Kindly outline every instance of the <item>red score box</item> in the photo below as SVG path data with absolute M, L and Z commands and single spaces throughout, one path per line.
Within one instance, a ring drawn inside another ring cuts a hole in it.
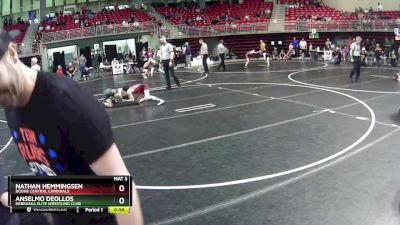
M 28 190 L 24 189 L 24 192 L 20 192 L 17 194 L 45 195 L 77 195 L 110 194 L 129 194 L 130 192 L 130 188 L 128 184 L 83 184 L 83 189 L 42 189 L 34 190 L 36 189 Z

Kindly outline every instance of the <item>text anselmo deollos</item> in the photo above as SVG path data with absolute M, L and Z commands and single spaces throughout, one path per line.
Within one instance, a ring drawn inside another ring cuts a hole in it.
M 80 206 L 82 202 L 74 202 L 74 196 L 16 196 L 14 200 L 16 206 Z

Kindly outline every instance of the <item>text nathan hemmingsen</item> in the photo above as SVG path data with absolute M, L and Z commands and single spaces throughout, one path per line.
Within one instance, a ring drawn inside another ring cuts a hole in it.
M 72 190 L 82 190 L 83 188 L 83 184 L 73 183 L 65 184 L 67 183 L 60 183 L 48 184 L 50 183 L 42 184 L 34 184 L 20 183 L 16 183 L 15 186 L 16 194 L 21 194 L 25 193 L 36 194 L 34 193 L 41 194 L 67 194 Z

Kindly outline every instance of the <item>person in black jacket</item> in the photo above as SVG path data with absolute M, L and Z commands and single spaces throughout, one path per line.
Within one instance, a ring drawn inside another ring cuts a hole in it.
M 46 72 L 38 72 L 26 66 L 19 58 L 17 47 L 13 42 L 17 36 L 14 32 L 9 33 L 0 29 L 0 106 L 4 109 L 7 125 L 18 152 L 27 164 L 33 174 L 40 176 L 60 176 L 73 175 L 110 176 L 131 175 L 124 162 L 114 138 L 109 119 L 104 107 L 77 83 L 63 76 L 59 76 Z M 51 214 L 55 225 L 97 224 L 110 225 L 140 225 L 144 224 L 142 216 L 139 197 L 136 190 L 136 185 L 132 182 L 131 188 L 133 200 L 133 204 L 128 213 L 123 215 L 99 214 L 69 214 L 55 213 Z M 2 204 L 4 204 L 4 197 L 8 194 L 2 194 Z

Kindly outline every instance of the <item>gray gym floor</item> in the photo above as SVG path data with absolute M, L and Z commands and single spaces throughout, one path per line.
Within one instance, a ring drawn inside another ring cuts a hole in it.
M 400 85 L 390 77 L 399 71 L 391 68 L 362 68 L 361 83 L 350 83 L 348 76 L 352 65 L 331 66 L 320 62 L 272 61 L 270 68 L 266 68 L 261 61 L 251 61 L 248 69 L 244 69 L 243 62 L 227 63 L 227 72 L 215 72 L 217 67 L 211 67 L 211 73 L 207 78 L 197 69 L 179 69 L 176 73 L 182 81 L 182 89 L 164 90 L 165 81 L 162 74 L 156 73 L 154 78 L 146 80 L 152 89 L 152 94 L 167 101 L 165 105 L 157 107 L 155 102 L 148 102 L 138 106 L 123 106 L 108 110 L 117 144 L 139 188 L 144 216 L 147 224 L 231 224 L 306 225 L 337 224 L 389 225 L 400 223 L 400 154 L 398 142 L 400 138 L 400 117 L 397 113 L 400 103 Z M 99 99 L 104 88 L 128 86 L 144 80 L 137 74 L 81 82 L 82 86 Z M 7 159 L 10 171 L 15 174 L 29 173 L 14 144 L 10 144 L 1 154 Z M 0 129 L 0 142 L 6 144 L 10 137 L 6 124 L 2 123 Z M 5 120 L 2 111 L 0 119 Z

